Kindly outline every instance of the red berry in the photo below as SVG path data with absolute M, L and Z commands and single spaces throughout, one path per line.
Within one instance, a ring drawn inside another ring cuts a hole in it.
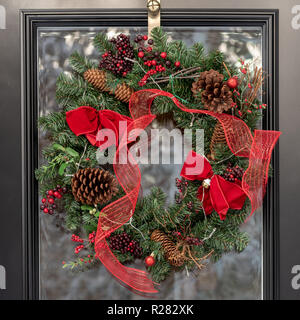
M 154 258 L 155 257 L 149 256 L 148 255 L 145 259 L 145 262 L 146 266 L 150 267 L 154 265 L 156 262 Z
M 49 204 L 53 204 L 54 203 L 54 199 L 53 198 L 49 198 L 48 200 Z
M 48 193 L 48 195 L 52 196 L 54 194 L 53 190 L 49 190 Z
M 175 64 L 176 69 L 177 68 L 180 67 L 181 64 L 180 61 L 176 61 Z
M 57 191 L 55 191 L 54 194 L 54 196 L 58 198 L 60 195 L 61 194 Z
M 151 63 L 154 67 L 157 63 L 156 60 L 152 60 Z
M 139 59 L 140 58 L 143 58 L 144 56 L 144 52 L 140 51 L 138 54 Z
M 227 84 L 229 88 L 234 89 L 238 86 L 238 82 L 236 78 L 234 77 L 228 79 Z
M 42 203 L 45 203 L 46 202 L 46 198 L 43 198 L 42 201 Z
M 143 37 L 143 41 L 144 39 L 146 41 L 148 38 L 147 34 L 146 36 L 145 34 Z
M 44 208 L 43 212 L 46 214 L 49 212 L 48 208 Z
M 167 57 L 167 53 L 165 52 L 163 52 L 160 54 L 161 58 L 165 59 Z

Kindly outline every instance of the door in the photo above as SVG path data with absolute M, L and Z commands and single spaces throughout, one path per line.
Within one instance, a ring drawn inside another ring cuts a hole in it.
M 97 32 L 128 32 L 133 35 L 146 32 L 147 15 L 145 10 L 106 11 L 101 8 L 93 9 L 91 2 L 78 1 L 78 7 L 91 8 L 87 10 L 62 8 L 55 0 L 45 9 L 33 1 L 30 6 L 20 1 L 19 8 L 5 2 L 2 11 L 6 15 L 5 28 L 0 32 L 6 50 L 1 50 L 1 59 L 6 76 L 1 77 L 3 94 L 1 135 L 4 154 L 11 154 L 10 158 L 2 157 L 3 174 L 9 183 L 3 186 L 3 213 L 0 238 L 3 237 L 0 263 L 6 270 L 6 286 L 0 292 L 2 298 L 33 299 L 103 299 L 134 298 L 133 294 L 108 279 L 104 267 L 75 277 L 63 272 L 57 261 L 67 253 L 68 247 L 63 245 L 68 236 L 55 226 L 57 222 L 39 214 L 38 185 L 33 176 L 33 172 L 41 160 L 38 147 L 48 142 L 36 128 L 36 121 L 39 116 L 57 108 L 55 101 L 55 81 L 58 71 L 66 65 L 65 60 L 74 49 L 84 51 L 93 58 L 93 48 L 86 50 Z M 280 144 L 273 153 L 272 164 L 274 171 L 261 212 L 257 212 L 244 228 L 250 232 L 251 241 L 247 251 L 239 256 L 227 257 L 213 267 L 209 267 L 199 276 L 183 274 L 173 276 L 162 287 L 159 298 L 180 299 L 286 299 L 299 297 L 297 279 L 299 257 L 296 253 L 296 229 L 300 222 L 290 208 L 296 209 L 296 197 L 291 197 L 289 190 L 296 190 L 298 182 L 296 175 L 289 172 L 296 172 L 297 156 L 286 156 L 294 144 L 284 139 L 296 137 L 296 117 L 292 116 L 296 112 L 296 81 L 289 81 L 295 88 L 291 90 L 282 77 L 295 78 L 296 68 L 287 65 L 287 61 L 297 61 L 297 48 L 292 38 L 297 38 L 297 9 L 291 1 L 290 7 L 280 7 L 279 3 L 268 8 L 259 4 L 251 3 L 252 9 L 243 10 L 226 6 L 226 10 L 213 9 L 213 4 L 209 2 L 210 10 L 189 10 L 200 5 L 190 0 L 184 11 L 176 1 L 165 1 L 162 8 L 171 9 L 162 13 L 162 25 L 174 39 L 185 40 L 189 46 L 200 40 L 211 49 L 223 49 L 233 60 L 236 54 L 234 47 L 244 51 L 243 55 L 257 59 L 268 73 L 266 101 L 273 107 L 265 114 L 261 125 L 264 129 L 284 131 Z M 110 293 L 99 296 L 95 292 L 109 283 Z M 20 23 L 21 44 L 9 31 L 18 29 Z M 289 39 L 279 38 L 285 29 L 290 31 Z M 146 175 L 150 169 L 144 166 L 141 171 Z M 143 8 L 142 0 L 133 9 Z M 28 9 L 20 11 L 20 21 L 16 18 L 20 9 Z M 147 181 L 143 185 L 147 193 Z M 279 47 L 278 40 L 285 45 Z M 93 285 L 94 289 L 84 289 Z

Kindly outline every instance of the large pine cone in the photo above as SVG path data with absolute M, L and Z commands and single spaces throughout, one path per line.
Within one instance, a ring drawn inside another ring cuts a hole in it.
M 183 265 L 185 260 L 182 254 L 179 250 L 177 250 L 175 245 L 167 235 L 163 232 L 157 229 L 152 232 L 151 236 L 151 240 L 156 242 L 160 242 L 164 250 L 165 256 L 165 257 L 171 265 L 178 267 Z
M 221 113 L 228 110 L 233 107 L 233 101 L 232 96 L 233 96 L 232 92 L 225 82 L 223 82 L 225 76 L 216 71 L 212 69 L 211 70 L 200 73 L 200 76 L 197 81 L 194 82 L 191 89 L 195 97 L 198 98 L 201 91 L 201 101 L 203 104 L 205 109 L 216 112 Z
M 113 95 L 115 95 L 117 99 L 123 102 L 129 102 L 131 96 L 134 91 L 133 89 L 123 82 L 122 84 L 118 84 L 114 89 L 108 87 L 107 82 L 106 71 L 97 69 L 88 69 L 84 74 L 84 79 L 90 83 L 96 88 L 103 92 L 108 92 Z
M 78 170 L 72 179 L 71 186 L 72 184 L 72 192 L 74 196 L 76 201 L 89 205 L 102 204 L 110 201 L 112 197 L 117 193 L 117 182 L 113 175 L 107 171 L 96 168 L 87 168 Z

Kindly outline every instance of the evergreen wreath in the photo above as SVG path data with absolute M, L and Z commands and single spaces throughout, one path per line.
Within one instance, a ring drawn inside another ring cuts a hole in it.
M 128 102 L 132 93 L 144 89 L 159 89 L 170 93 L 184 104 L 197 109 L 206 109 L 220 114 L 227 113 L 243 120 L 252 132 L 266 107 L 259 99 L 263 78 L 263 70 L 240 61 L 240 69 L 225 61 L 222 51 L 207 52 L 199 42 L 189 48 L 181 41 L 167 41 L 167 35 L 159 28 L 154 28 L 151 39 L 140 34 L 131 43 L 129 36 L 122 34 L 109 40 L 105 33 L 99 33 L 93 41 L 101 56 L 98 62 L 90 61 L 76 52 L 68 59 L 75 73 L 70 76 L 63 73 L 57 79 L 56 98 L 61 110 L 39 118 L 39 127 L 47 132 L 52 142 L 49 146 L 43 149 L 43 155 L 47 163 L 36 170 L 36 177 L 39 182 L 42 197 L 41 212 L 52 215 L 58 210 L 56 200 L 65 214 L 65 226 L 72 233 L 71 240 L 76 243 L 75 252 L 79 257 L 71 261 L 64 261 L 62 267 L 83 270 L 97 265 L 100 260 L 96 258 L 94 247 L 99 217 L 103 208 L 125 194 L 116 181 L 112 165 L 99 166 L 96 157 L 97 146 L 90 143 L 84 135 L 75 136 L 66 120 L 66 113 L 81 106 L 89 106 L 98 111 L 109 110 L 130 118 Z M 200 269 L 204 267 L 208 259 L 215 263 L 223 254 L 233 251 L 240 252 L 245 249 L 249 241 L 248 235 L 239 229 L 251 211 L 251 203 L 247 198 L 240 210 L 229 209 L 225 219 L 221 220 L 217 212 L 213 210 L 209 216 L 205 214 L 199 188 L 204 186 L 202 181 L 191 181 L 179 176 L 175 181 L 177 190 L 174 203 L 166 208 L 166 195 L 159 187 L 153 187 L 150 194 L 138 200 L 132 219 L 116 230 L 107 239 L 108 245 L 119 262 L 123 264 L 132 262 L 136 259 L 143 259 L 153 281 L 158 283 L 164 280 L 172 271 Z M 215 118 L 204 114 L 184 112 L 175 106 L 171 98 L 159 96 L 153 101 L 152 112 L 157 115 L 170 114 L 179 128 L 204 129 L 205 135 L 204 150 L 214 173 L 231 183 L 240 182 L 250 159 L 234 156 L 227 145 L 223 128 Z

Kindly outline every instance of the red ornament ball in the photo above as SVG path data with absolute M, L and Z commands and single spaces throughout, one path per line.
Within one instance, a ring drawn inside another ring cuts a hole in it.
M 147 256 L 145 259 L 145 263 L 147 267 L 149 267 L 153 266 L 156 262 L 153 256 L 149 255 L 151 256 Z
M 60 197 L 60 193 L 56 191 L 55 190 L 54 195 L 57 199 L 58 198 Z
M 229 88 L 234 89 L 238 86 L 238 82 L 236 78 L 237 77 L 233 77 L 228 79 L 227 84 L 229 87 Z
M 144 39 L 146 41 L 148 38 L 147 34 L 146 36 L 145 34 L 143 37 L 143 41 Z
M 140 51 L 138 54 L 139 59 L 140 58 L 143 58 L 144 56 L 144 52 Z
M 181 64 L 180 61 L 176 61 L 175 64 L 176 69 L 177 68 L 180 67 Z
M 161 58 L 165 59 L 167 57 L 167 53 L 165 52 L 163 52 L 160 54 Z

